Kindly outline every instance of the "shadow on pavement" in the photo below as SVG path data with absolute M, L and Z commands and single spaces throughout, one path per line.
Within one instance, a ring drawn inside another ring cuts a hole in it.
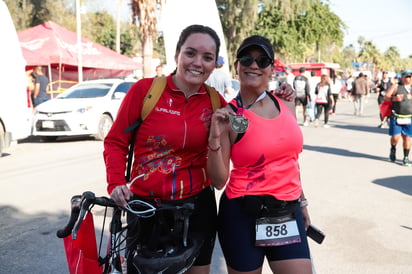
M 337 128 L 351 130 L 368 132 L 369 133 L 375 133 L 388 135 L 388 139 L 389 137 L 388 132 L 388 128 L 380 128 L 372 126 L 353 125 L 349 125 L 345 124 L 340 125 L 336 122 L 334 122 L 334 126 L 332 127 Z
M 69 141 L 74 142 L 92 140 L 98 141 L 93 137 L 91 136 L 51 136 L 47 137 L 37 136 L 30 136 L 26 138 L 21 140 L 18 140 L 18 144 L 25 143 L 38 143 L 57 142 L 65 142 Z
M 388 161 L 387 157 L 383 157 L 367 154 L 354 151 L 350 151 L 350 150 L 331 147 L 313 146 L 308 145 L 304 145 L 302 150 L 310 150 L 318 152 L 326 153 L 336 155 L 344 156 L 349 157 L 364 158 L 376 160 L 381 161 Z
M 393 189 L 397 190 L 403 193 L 408 195 L 412 195 L 412 175 L 410 176 L 400 176 L 385 178 L 380 178 L 373 181 L 373 183 L 379 185 Z
M 0 206 L 0 214 L 1 218 L 0 225 L 1 230 L 0 237 L 0 257 L 1 273 L 68 273 L 65 253 L 62 240 L 56 237 L 56 231 L 61 228 L 69 216 L 49 214 L 48 213 L 31 215 L 24 213 L 13 207 L 9 206 Z
M 70 216 L 65 213 L 59 213 L 53 214 L 47 213 L 29 214 L 25 213 L 14 207 L 6 205 L 0 205 L 0 247 L 0 264 L 1 268 L 0 273 L 55 273 L 64 274 L 69 273 L 63 239 L 56 237 L 56 232 L 67 224 Z M 104 215 L 104 208 L 93 209 L 93 213 L 97 243 L 99 243 L 102 232 L 102 219 Z M 101 251 L 100 255 L 104 255 L 107 249 L 109 225 L 106 219 L 106 223 L 102 240 Z M 108 220 L 110 214 L 108 213 Z

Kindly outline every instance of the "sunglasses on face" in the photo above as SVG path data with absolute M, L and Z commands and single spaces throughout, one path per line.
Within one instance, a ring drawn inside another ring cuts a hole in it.
M 263 68 L 262 69 L 267 67 L 273 63 L 272 60 L 267 57 L 262 56 L 255 59 L 249 56 L 245 56 L 238 58 L 238 60 L 242 66 L 246 66 L 247 67 L 251 65 L 255 61 L 259 68 Z
M 407 75 L 405 75 L 405 78 L 411 78 L 411 74 Z

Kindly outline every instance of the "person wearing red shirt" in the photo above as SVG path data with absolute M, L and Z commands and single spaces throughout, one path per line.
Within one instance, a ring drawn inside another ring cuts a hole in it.
M 126 183 L 125 174 L 128 150 L 131 140 L 131 133 L 126 133 L 125 129 L 139 119 L 144 98 L 150 87 L 154 78 L 143 79 L 134 84 L 128 92 L 124 99 L 111 129 L 104 141 L 104 157 L 107 175 L 108 192 L 117 204 L 125 207 L 130 199 L 141 198 L 158 201 L 176 201 L 192 197 L 197 197 L 196 207 L 189 220 L 189 234 L 198 234 L 203 242 L 200 253 L 187 273 L 209 273 L 211 258 L 216 236 L 216 217 L 217 213 L 215 197 L 206 169 L 208 136 L 211 118 L 213 112 L 210 98 L 203 83 L 207 80 L 215 67 L 219 51 L 220 41 L 215 31 L 208 27 L 200 25 L 190 25 L 182 31 L 176 49 L 175 58 L 177 69 L 167 77 L 167 84 L 158 102 L 137 131 L 134 149 L 134 159 L 130 178 L 132 183 L 129 190 Z M 136 272 L 131 264 L 132 258 L 128 257 L 128 273 Z M 128 224 L 132 230 L 133 216 L 128 213 Z M 224 98 L 220 96 L 221 106 L 227 105 Z

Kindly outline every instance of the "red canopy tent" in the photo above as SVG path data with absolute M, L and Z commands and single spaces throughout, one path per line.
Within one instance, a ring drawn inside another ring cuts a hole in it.
M 50 65 L 49 74 L 49 78 L 58 79 L 59 83 L 63 81 L 67 81 L 78 82 L 78 58 L 77 35 L 54 22 L 49 21 L 45 23 L 25 30 L 18 33 L 23 55 L 26 60 L 28 68 L 38 65 Z M 102 77 L 120 77 L 130 75 L 133 71 L 142 69 L 142 64 L 136 62 L 130 58 L 89 40 L 81 38 L 82 56 L 83 80 Z
M 275 69 L 273 70 L 283 72 L 286 66 L 286 65 L 279 61 L 279 59 L 278 61 L 276 58 L 274 63 Z
M 23 56 L 26 61 L 26 66 L 34 66 L 38 65 L 43 66 L 47 66 L 51 63 L 50 62 L 49 56 L 45 55 L 40 55 L 36 52 L 27 48 L 22 49 Z

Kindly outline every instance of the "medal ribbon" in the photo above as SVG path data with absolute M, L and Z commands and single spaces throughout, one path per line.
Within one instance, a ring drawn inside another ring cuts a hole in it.
M 236 98 L 237 104 L 238 105 L 237 116 L 243 116 L 244 111 L 245 109 L 249 109 L 251 107 L 257 102 L 264 99 L 266 96 L 266 91 L 264 91 L 256 100 L 247 106 L 245 108 L 243 105 L 242 98 L 241 100 L 240 91 Z

